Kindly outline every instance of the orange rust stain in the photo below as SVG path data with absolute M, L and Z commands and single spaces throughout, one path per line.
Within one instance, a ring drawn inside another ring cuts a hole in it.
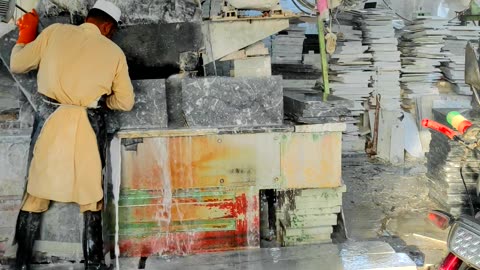
M 317 188 L 336 187 L 340 185 L 341 181 L 341 153 L 338 146 L 341 144 L 341 138 L 333 134 L 324 134 L 317 140 L 313 141 L 308 137 L 304 137 L 297 135 L 293 135 L 283 148 L 282 163 L 282 168 L 283 176 L 286 178 L 288 187 L 293 188 Z

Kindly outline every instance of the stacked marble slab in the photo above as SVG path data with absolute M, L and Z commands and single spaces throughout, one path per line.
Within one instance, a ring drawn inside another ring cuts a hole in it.
M 294 122 L 310 124 L 316 124 L 334 122 L 343 122 L 350 117 L 350 109 L 353 105 L 353 101 L 352 101 L 332 95 L 325 96 L 322 92 L 311 90 L 307 90 L 303 91 L 299 90 L 291 91 L 284 91 L 284 111 L 286 116 L 291 118 Z
M 331 235 L 333 231 L 333 226 L 337 225 L 338 214 L 341 212 L 342 199 L 342 195 L 346 190 L 346 186 L 337 188 L 323 189 L 301 189 L 285 191 L 277 191 L 277 199 L 278 207 L 276 212 L 277 222 L 277 236 L 282 246 L 293 246 L 310 244 L 331 243 Z
M 434 131 L 431 131 L 432 138 L 430 142 L 430 151 L 426 154 L 427 160 L 427 175 L 429 179 L 430 190 L 429 194 L 431 198 L 437 201 L 448 211 L 455 215 L 459 215 L 463 213 L 469 213 L 468 202 L 468 197 L 462 182 L 460 171 L 461 161 L 465 153 L 465 148 L 458 143 L 450 140 L 444 135 Z M 476 207 L 480 206 L 480 202 L 476 193 L 476 186 L 479 179 L 480 171 L 480 166 L 477 157 L 470 151 L 468 151 L 464 165 L 463 174 L 467 187 L 468 191 L 471 195 Z M 434 109 L 434 120 L 439 122 L 448 126 L 445 119 L 448 112 L 455 109 Z M 480 123 L 480 117 L 474 117 L 470 114 L 470 110 L 457 110 L 468 119 L 476 124 Z
M 370 94 L 373 90 L 370 86 L 373 74 L 372 53 L 368 51 L 368 45 L 362 44 L 362 31 L 355 25 L 353 13 L 345 12 L 338 15 L 339 24 L 333 24 L 333 31 L 337 36 L 337 47 L 329 62 L 329 75 L 332 92 L 336 96 L 351 100 L 355 103 L 350 107 L 352 118 L 346 119 L 347 129 L 344 133 L 342 138 L 343 152 L 354 152 L 363 151 L 365 142 L 360 138 L 361 134 L 359 124 L 365 112 L 364 102 L 366 103 Z
M 352 25 L 352 21 L 342 21 L 342 25 L 334 25 L 333 32 L 340 36 L 337 42 L 337 46 L 334 54 L 330 57 L 329 66 L 329 77 L 331 90 L 334 95 L 354 101 L 354 105 L 351 109 L 353 116 L 360 116 L 364 111 L 363 103 L 367 100 L 372 89 L 368 87 L 372 76 L 372 54 L 367 52 L 368 46 L 362 44 L 362 31 L 354 29 Z
M 469 41 L 478 46 L 478 41 L 480 37 L 480 27 L 473 25 L 462 26 L 458 24 L 452 24 L 446 27 L 450 33 L 446 38 L 445 41 L 444 51 L 448 52 L 448 56 L 450 61 L 443 64 L 442 69 L 445 78 L 454 85 L 453 89 L 456 93 L 462 95 L 472 95 L 470 88 L 470 86 L 465 83 L 465 53 L 466 45 Z
M 398 43 L 393 26 L 394 13 L 390 10 L 384 9 L 370 9 L 355 11 L 357 16 L 355 21 L 362 31 L 363 35 L 363 44 L 368 46 L 368 51 L 372 53 L 373 57 L 373 65 L 374 73 L 372 79 L 372 83 L 374 90 L 372 94 L 375 95 L 380 94 L 382 97 L 382 106 L 393 109 L 400 108 L 400 84 L 399 79 L 401 66 L 400 59 L 400 53 L 397 48 Z M 375 104 L 374 100 L 370 100 L 373 107 Z
M 256 126 L 282 125 L 283 121 L 283 93 L 282 80 L 280 76 L 262 77 L 264 78 L 242 77 L 235 78 L 229 77 L 216 77 L 186 78 L 182 79 L 180 83 L 173 84 L 169 83 L 173 88 L 167 90 L 167 100 L 174 101 L 174 104 L 169 106 L 169 118 L 177 121 L 170 122 L 171 126 L 202 127 Z
M 427 95 L 435 95 L 439 94 L 437 83 L 442 79 L 442 72 L 440 68 L 442 62 L 448 61 L 442 49 L 444 44 L 444 39 L 449 33 L 446 28 L 447 20 L 442 18 L 428 17 L 420 17 L 413 21 L 413 23 L 405 27 L 405 31 L 401 37 L 399 46 L 402 53 L 401 59 L 402 61 L 402 76 L 401 80 L 402 90 L 402 109 L 416 115 L 416 100 L 421 97 Z
M 305 38 L 305 29 L 295 25 L 285 31 L 276 35 L 272 43 L 272 64 L 298 64 L 302 62 L 303 50 L 303 45 Z

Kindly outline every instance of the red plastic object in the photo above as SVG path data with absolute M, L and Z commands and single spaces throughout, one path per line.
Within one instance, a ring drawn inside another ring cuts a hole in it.
M 440 267 L 439 270 L 458 270 L 462 264 L 462 260 L 461 260 L 453 254 L 451 253 L 449 253 Z
M 450 218 L 438 212 L 433 211 L 428 214 L 428 218 L 434 225 L 443 230 L 447 229 L 450 225 Z
M 468 129 L 469 128 L 473 125 L 472 124 L 470 121 L 466 120 L 464 121 L 462 121 L 458 126 L 458 131 L 462 134 L 464 134 Z
M 422 126 L 435 130 L 445 135 L 452 140 L 459 134 L 446 126 L 439 123 L 435 121 L 427 119 L 423 119 L 422 122 Z

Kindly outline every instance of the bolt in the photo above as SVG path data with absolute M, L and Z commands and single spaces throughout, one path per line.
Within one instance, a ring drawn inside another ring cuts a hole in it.
M 223 184 L 224 183 L 224 179 L 220 179 L 220 183 Z
M 222 143 L 222 139 L 218 139 L 217 141 L 218 143 Z

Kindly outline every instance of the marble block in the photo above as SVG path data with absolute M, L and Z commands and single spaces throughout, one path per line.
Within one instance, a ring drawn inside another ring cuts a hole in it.
M 286 113 L 308 118 L 313 117 L 318 117 L 327 115 L 331 116 L 348 114 L 349 110 L 348 109 L 353 107 L 353 101 L 342 98 L 332 95 L 328 95 L 326 101 L 321 92 L 313 93 L 295 93 L 293 91 L 284 95 L 284 104 Z
M 109 113 L 109 117 L 107 118 L 108 128 L 110 132 L 118 130 L 133 129 L 159 129 L 167 127 L 167 110 L 165 86 L 165 80 L 161 79 L 155 80 L 138 80 L 132 81 L 135 94 L 135 105 L 131 112 L 125 112 L 113 111 Z
M 267 125 L 281 125 L 283 122 L 283 95 L 282 78 L 279 76 L 260 78 L 242 77 L 244 78 L 216 77 L 192 78 L 183 80 L 182 85 L 182 108 L 186 123 L 190 127 L 254 126 Z

